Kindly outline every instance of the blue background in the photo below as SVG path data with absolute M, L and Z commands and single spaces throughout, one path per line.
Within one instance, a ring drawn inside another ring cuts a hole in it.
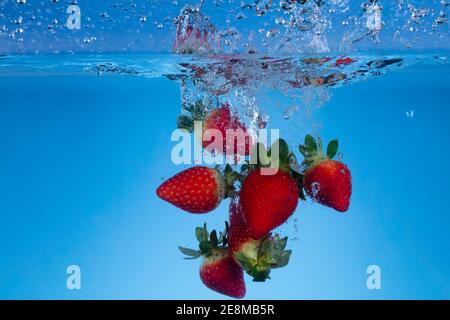
M 179 88 L 176 83 L 163 78 L 105 77 L 86 76 L 68 77 L 3 77 L 0 82 L 0 298 L 20 299 L 161 298 L 224 298 L 202 286 L 198 276 L 199 261 L 183 261 L 177 244 L 195 246 L 193 228 L 205 221 L 219 228 L 228 215 L 225 201 L 214 213 L 203 216 L 189 215 L 158 199 L 154 192 L 162 180 L 183 169 L 172 164 L 170 154 L 173 143 L 169 140 L 180 108 Z M 344 215 L 310 203 L 300 203 L 294 217 L 281 231 L 298 240 L 288 243 L 294 254 L 287 268 L 274 271 L 272 280 L 264 284 L 247 282 L 248 298 L 369 298 L 431 299 L 450 298 L 449 169 L 449 66 L 417 66 L 333 90 L 333 98 L 315 113 L 311 121 L 320 122 L 322 129 L 316 131 L 326 140 L 339 137 L 344 158 L 353 173 L 353 196 L 350 210 Z M 82 274 L 82 290 L 66 290 L 66 267 L 72 264 L 80 265 Z M 382 289 L 370 291 L 366 286 L 366 267 L 372 264 L 380 265 L 382 273 Z M 293 130 L 306 131 L 294 119 L 285 123 Z M 415 110 L 414 118 L 407 118 L 405 111 Z

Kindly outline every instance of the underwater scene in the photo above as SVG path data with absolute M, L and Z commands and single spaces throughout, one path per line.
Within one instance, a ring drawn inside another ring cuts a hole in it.
M 450 156 L 450 42 L 448 20 L 450 2 L 443 0 L 279 0 L 162 0 L 130 1 L 0 0 L 0 299 L 450 299 L 450 169 L 445 167 Z

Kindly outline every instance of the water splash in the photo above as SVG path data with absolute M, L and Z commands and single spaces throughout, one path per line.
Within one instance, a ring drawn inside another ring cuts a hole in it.
M 81 29 L 74 33 L 65 26 L 67 2 L 57 1 L 0 1 L 0 53 L 12 53 L 66 52 L 124 52 L 137 51 L 190 53 L 239 54 L 252 53 L 286 55 L 296 54 L 345 53 L 367 51 L 374 49 L 435 48 L 449 48 L 448 19 L 449 1 L 435 0 L 426 2 L 407 0 L 388 1 L 378 0 L 351 1 L 347 0 L 245 0 L 213 1 L 179 0 L 162 6 L 159 0 L 151 0 L 144 2 L 127 1 L 109 4 L 98 3 L 86 5 L 79 3 L 83 18 Z M 82 41 L 93 37 L 96 41 Z M 174 46 L 175 34 L 179 40 Z

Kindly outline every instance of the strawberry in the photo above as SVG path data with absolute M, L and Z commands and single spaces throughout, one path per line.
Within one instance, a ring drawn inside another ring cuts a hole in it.
M 257 239 L 264 237 L 271 231 L 286 221 L 293 213 L 297 206 L 300 191 L 295 180 L 283 170 L 277 170 L 276 173 L 267 175 L 263 174 L 261 168 L 257 168 L 250 173 L 244 181 L 240 193 L 240 199 L 248 229 L 249 234 L 252 238 Z
M 242 206 L 237 199 L 233 199 L 230 203 L 229 211 L 230 221 L 230 227 L 228 231 L 228 243 L 230 252 L 233 253 L 241 251 L 244 252 L 249 247 L 249 251 L 253 251 L 258 245 L 258 241 L 253 239 L 249 234 L 247 228 L 242 208 Z
M 213 151 L 229 155 L 240 155 L 249 156 L 252 139 L 245 125 L 240 120 L 237 114 L 231 112 L 229 104 L 225 104 L 218 108 L 207 111 L 202 101 L 199 101 L 193 105 L 184 108 L 192 114 L 190 115 L 181 115 L 178 119 L 177 123 L 179 129 L 185 129 L 191 132 L 194 130 L 194 121 L 202 121 L 203 127 L 201 138 L 202 146 L 209 151 Z M 221 134 L 222 139 L 222 143 L 215 141 L 217 133 L 214 130 Z
M 313 137 L 308 135 L 305 139 L 305 144 L 300 146 L 300 150 L 305 157 L 303 164 L 304 168 L 303 186 L 307 194 L 315 201 L 319 203 L 332 208 L 340 212 L 344 212 L 348 210 L 352 191 L 351 173 L 347 166 L 340 161 L 332 160 L 336 154 L 338 149 L 338 141 L 334 140 L 330 142 L 327 148 L 327 154 L 323 156 L 322 145 L 320 138 L 316 141 Z
M 243 273 L 242 269 L 225 248 L 215 249 L 211 250 L 211 254 L 205 258 L 200 269 L 200 277 L 203 283 L 210 289 L 234 298 L 242 298 L 246 295 L 246 290 Z
M 157 191 L 157 195 L 162 199 L 187 212 L 200 214 L 209 212 L 215 209 L 226 195 L 227 191 L 226 183 L 224 178 L 217 170 L 202 166 L 197 166 L 183 171 L 177 174 L 160 185 Z
M 228 232 L 228 242 L 230 254 L 235 258 L 248 274 L 254 278 L 254 281 L 264 281 L 268 278 L 272 268 L 280 268 L 288 264 L 291 252 L 290 250 L 284 250 L 287 243 L 287 237 L 282 239 L 277 234 L 273 237 L 270 235 L 261 239 L 255 240 L 249 235 L 245 221 L 241 204 L 237 200 L 233 200 L 230 205 L 230 226 Z
M 195 250 L 182 247 L 179 247 L 181 251 L 189 257 L 188 259 L 194 259 L 203 256 L 204 258 L 200 268 L 200 277 L 205 286 L 219 293 L 235 298 L 243 298 L 246 293 L 243 271 L 241 267 L 230 254 L 226 245 L 226 239 L 225 234 L 221 234 L 218 240 L 215 229 L 209 234 L 205 224 L 203 228 L 200 227 L 196 229 L 196 235 L 199 242 L 199 250 Z
M 334 67 L 338 67 L 344 65 L 350 65 L 352 63 L 356 61 L 349 57 L 344 57 L 342 58 L 338 58 L 335 63 L 334 66 Z

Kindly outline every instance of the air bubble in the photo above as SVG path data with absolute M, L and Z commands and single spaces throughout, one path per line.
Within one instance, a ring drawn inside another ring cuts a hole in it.
M 274 28 L 275 29 L 269 29 L 271 30 L 267 31 L 266 36 L 269 38 L 274 38 L 278 36 L 280 32 L 279 30 Z

